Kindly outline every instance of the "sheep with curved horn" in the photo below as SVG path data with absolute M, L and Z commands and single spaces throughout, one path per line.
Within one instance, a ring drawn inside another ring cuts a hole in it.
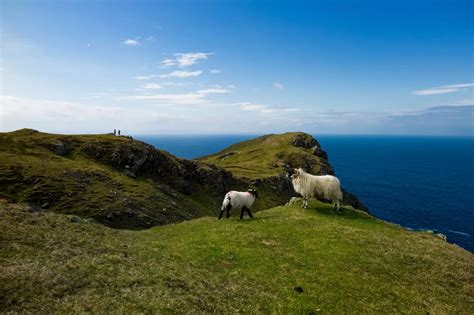
M 339 210 L 341 201 L 343 197 L 340 187 L 340 182 L 337 177 L 330 175 L 316 176 L 306 172 L 301 168 L 293 169 L 293 174 L 290 176 L 295 192 L 299 193 L 303 198 L 303 207 L 307 208 L 309 198 L 320 198 L 329 199 L 333 202 L 336 209 Z

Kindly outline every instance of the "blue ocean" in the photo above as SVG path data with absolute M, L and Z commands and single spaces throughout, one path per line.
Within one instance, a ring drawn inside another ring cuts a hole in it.
M 474 252 L 474 137 L 429 137 L 407 136 L 344 136 L 314 135 L 328 154 L 330 163 L 334 168 L 344 187 L 356 194 L 376 217 L 415 230 L 430 230 L 445 234 L 450 242 Z M 190 159 L 216 152 L 234 143 L 255 137 L 255 135 L 196 136 L 137 136 L 136 138 L 181 157 Z

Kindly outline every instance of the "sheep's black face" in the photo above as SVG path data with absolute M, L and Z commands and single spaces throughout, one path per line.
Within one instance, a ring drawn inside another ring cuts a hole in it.
M 298 169 L 293 169 L 291 172 L 290 170 L 289 175 L 291 179 L 296 179 L 299 175 L 299 171 Z M 290 171 L 291 173 L 291 174 L 290 176 Z
M 258 194 L 256 190 L 254 189 L 249 189 L 248 192 L 249 192 L 256 198 L 258 198 Z
M 298 170 L 294 169 L 289 169 L 287 175 L 287 177 L 291 179 L 296 172 Z

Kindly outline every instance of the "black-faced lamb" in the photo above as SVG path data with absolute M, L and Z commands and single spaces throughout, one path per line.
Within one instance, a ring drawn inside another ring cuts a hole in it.
M 227 211 L 227 218 L 230 218 L 230 209 L 241 209 L 240 218 L 241 220 L 246 211 L 250 218 L 254 218 L 251 212 L 250 213 L 250 208 L 258 196 L 257 190 L 253 189 L 249 189 L 247 192 L 231 191 L 226 194 L 222 204 L 221 210 L 218 219 L 221 219 L 225 210 Z

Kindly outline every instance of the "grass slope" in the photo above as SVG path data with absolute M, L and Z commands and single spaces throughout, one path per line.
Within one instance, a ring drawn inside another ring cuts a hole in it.
M 126 170 L 114 164 L 114 158 L 120 161 L 120 157 L 113 155 L 119 152 L 127 159 L 133 152 L 145 149 L 146 144 L 123 137 L 117 137 L 110 135 L 60 135 L 43 133 L 27 129 L 0 134 L 0 197 L 15 202 L 25 202 L 50 210 L 93 218 L 111 226 L 127 228 L 141 228 L 189 219 L 217 213 L 223 196 L 215 196 L 215 191 L 193 181 L 194 191 L 190 194 L 184 194 L 170 185 L 169 180 L 174 178 L 180 181 L 180 177 L 151 175 L 147 174 L 133 178 L 126 175 Z M 171 172 L 183 168 L 183 161 L 164 151 L 156 150 L 164 162 L 158 161 L 165 171 Z M 61 155 L 55 154 L 51 148 L 61 142 L 67 143 L 68 153 Z M 203 174 L 207 166 L 202 165 Z
M 267 135 L 235 144 L 217 153 L 200 158 L 198 160 L 216 165 L 230 171 L 236 176 L 250 179 L 263 178 L 277 176 L 285 171 L 285 163 L 291 167 L 300 167 L 308 165 L 312 174 L 318 174 L 322 167 L 328 167 L 327 162 L 313 154 L 314 148 L 295 147 L 292 143 L 296 136 L 311 138 L 309 135 L 298 132 L 287 132 L 289 133 Z
M 336 214 L 325 203 L 313 202 L 310 209 L 304 210 L 295 205 L 279 207 L 257 213 L 255 219 L 239 221 L 236 214 L 229 220 L 218 220 L 209 217 L 138 231 L 112 229 L 87 221 L 71 222 L 71 216 L 49 212 L 33 212 L 28 207 L 0 201 L 0 312 L 88 312 L 233 313 L 237 312 L 324 313 L 355 313 L 471 314 L 474 307 L 474 258 L 472 254 L 427 233 L 411 232 L 383 222 L 349 207 Z M 295 292 L 294 287 L 302 287 L 303 293 Z

